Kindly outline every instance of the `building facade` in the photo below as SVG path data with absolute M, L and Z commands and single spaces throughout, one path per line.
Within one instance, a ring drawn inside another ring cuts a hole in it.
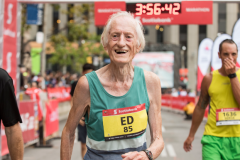
M 183 63 L 181 67 L 188 68 L 188 89 L 195 89 L 197 81 L 197 67 L 198 47 L 202 39 L 209 38 L 213 40 L 218 36 L 223 33 L 231 35 L 235 23 L 240 17 L 240 2 L 238 3 L 213 3 L 213 23 L 210 25 L 163 25 L 165 26 L 154 25 L 144 26 L 145 30 L 145 34 L 146 44 L 148 45 L 160 43 L 163 44 L 173 44 L 178 46 L 182 49 L 182 53 Z M 81 5 L 81 2 L 76 4 L 60 4 L 60 9 L 56 10 L 54 5 L 49 4 L 47 8 L 48 12 L 47 34 L 49 35 L 60 32 L 58 31 L 65 32 L 67 35 L 67 30 L 63 28 L 65 28 L 67 22 L 72 20 L 77 21 L 78 16 L 70 17 L 60 11 L 63 10 L 68 10 L 71 5 Z M 98 27 L 94 25 L 94 17 L 93 13 L 89 13 L 91 18 L 89 28 L 89 32 L 99 34 L 101 34 L 103 29 L 102 27 Z M 36 38 L 36 32 L 41 31 L 42 27 L 33 25 L 28 32 L 32 40 Z

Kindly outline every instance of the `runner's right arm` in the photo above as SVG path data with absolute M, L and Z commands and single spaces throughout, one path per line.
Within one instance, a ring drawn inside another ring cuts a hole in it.
M 184 143 L 184 150 L 187 152 L 191 150 L 192 148 L 192 142 L 194 139 L 195 134 L 202 121 L 204 116 L 205 110 L 207 107 L 209 103 L 210 99 L 208 92 L 208 89 L 210 85 L 212 77 L 209 73 L 208 75 L 205 76 L 202 82 L 201 88 L 201 92 L 199 100 L 195 108 L 192 118 L 192 123 L 189 135 L 185 142 Z
M 77 84 L 76 88 L 74 92 L 73 103 L 73 105 L 70 111 L 67 122 L 64 128 L 62 133 L 61 144 L 61 160 L 70 160 L 72 152 L 75 135 L 75 130 L 77 126 L 77 125 L 82 117 L 86 113 L 87 109 L 90 105 L 90 96 L 89 85 L 86 76 L 82 76 L 84 77 L 81 77 Z
M 23 158 L 24 148 L 24 144 L 22 136 L 22 133 L 19 122 L 18 124 L 17 122 L 15 125 L 7 127 L 5 129 L 6 134 L 7 138 L 7 142 L 10 154 L 10 156 L 12 160 L 22 160 Z

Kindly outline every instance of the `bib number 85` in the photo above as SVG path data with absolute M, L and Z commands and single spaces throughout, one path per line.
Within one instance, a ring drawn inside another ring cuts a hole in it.
M 132 126 L 127 126 L 129 127 L 124 127 L 124 132 L 132 132 L 133 128 L 132 130 Z

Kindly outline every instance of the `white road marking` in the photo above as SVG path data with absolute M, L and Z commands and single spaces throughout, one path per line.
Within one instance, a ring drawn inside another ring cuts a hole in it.
M 161 155 L 159 156 L 163 157 L 167 157 L 167 153 L 165 147 L 164 148 L 162 151 Z
M 162 126 L 162 132 L 165 132 L 166 130 L 164 126 Z
M 172 145 L 170 144 L 169 143 L 166 147 L 170 157 L 176 157 L 176 154 Z

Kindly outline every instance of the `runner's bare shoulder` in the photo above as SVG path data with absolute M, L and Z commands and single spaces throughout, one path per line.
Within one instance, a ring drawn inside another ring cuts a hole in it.
M 74 92 L 74 96 L 73 99 L 75 99 L 80 102 L 86 104 L 84 105 L 88 105 L 89 102 L 90 104 L 90 90 L 88 81 L 86 76 L 82 76 L 78 81 L 77 85 Z
M 82 92 L 87 91 L 89 91 L 89 84 L 86 76 L 82 76 L 78 81 L 76 88 L 77 86 L 76 90 L 78 88 L 79 90 L 80 88 Z
M 201 91 L 202 90 L 206 89 L 207 92 L 209 88 L 212 81 L 212 74 L 213 76 L 212 72 L 209 73 L 207 73 L 204 77 L 202 81 L 201 87 Z
M 153 72 L 144 70 L 144 74 L 147 88 L 149 90 L 153 90 L 158 89 L 159 86 L 161 88 L 160 78 L 154 73 Z

